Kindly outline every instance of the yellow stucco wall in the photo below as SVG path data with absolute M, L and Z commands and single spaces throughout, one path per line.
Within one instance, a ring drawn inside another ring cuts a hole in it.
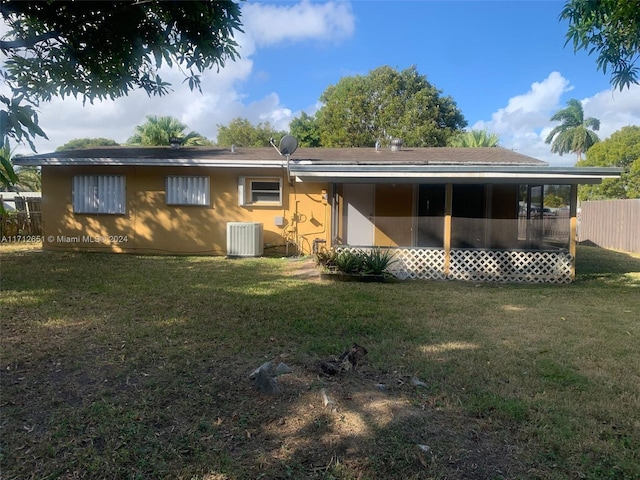
M 413 246 L 413 234 L 414 214 L 413 210 L 414 200 L 414 186 L 410 184 L 378 184 L 375 188 L 375 221 L 374 242 L 376 246 Z
M 322 196 L 322 191 L 327 189 L 326 185 L 314 183 L 295 183 L 289 186 L 285 170 L 275 169 L 210 168 L 204 167 L 82 167 L 44 166 L 43 171 L 43 195 L 44 249 L 56 250 L 108 251 L 138 253 L 226 255 L 227 222 L 259 222 L 264 224 L 264 254 L 311 253 L 314 239 L 319 238 L 330 244 L 330 207 Z M 78 214 L 73 212 L 72 197 L 72 181 L 74 175 L 92 175 L 97 174 L 126 175 L 126 215 L 94 214 Z M 211 206 L 167 206 L 165 199 L 165 183 L 167 175 L 209 176 Z M 243 177 L 282 177 L 283 193 L 282 206 L 240 206 L 238 199 L 238 178 Z M 276 217 L 284 217 L 284 226 L 276 226 Z

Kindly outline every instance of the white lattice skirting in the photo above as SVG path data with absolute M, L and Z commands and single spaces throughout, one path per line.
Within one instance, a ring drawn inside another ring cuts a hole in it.
M 572 257 L 567 251 L 523 251 L 451 249 L 451 256 L 449 274 L 445 275 L 445 253 L 443 249 L 425 248 L 389 248 L 394 254 L 394 262 L 388 270 L 395 276 L 401 279 L 451 279 L 471 281 L 513 282 L 520 283 L 570 283 L 572 279 Z M 338 246 L 335 250 L 367 251 L 371 249 L 345 246 Z
M 464 280 L 477 281 L 519 282 L 528 283 L 570 283 L 572 279 L 572 256 L 566 251 L 517 251 L 495 250 L 451 250 L 450 278 Z

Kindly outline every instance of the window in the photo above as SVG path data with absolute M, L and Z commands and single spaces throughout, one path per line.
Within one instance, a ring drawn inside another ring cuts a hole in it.
M 74 213 L 121 214 L 125 214 L 125 175 L 77 175 L 73 177 L 72 200 Z
M 210 206 L 210 198 L 209 177 L 203 176 L 166 176 L 166 203 L 169 205 L 185 205 Z
M 260 177 L 251 178 L 247 177 L 239 177 L 239 205 L 257 205 L 282 206 L 282 178 Z

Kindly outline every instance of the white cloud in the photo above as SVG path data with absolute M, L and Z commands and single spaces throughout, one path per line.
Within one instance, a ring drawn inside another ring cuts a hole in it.
M 250 3 L 243 8 L 243 20 L 245 31 L 250 32 L 259 47 L 289 41 L 296 41 L 312 39 L 319 39 L 335 41 L 341 40 L 352 35 L 355 28 L 355 21 L 349 4 L 342 2 L 330 2 L 322 4 L 316 4 L 305 0 L 298 4 L 288 7 Z
M 546 161 L 553 166 L 573 166 L 577 158 L 571 154 L 560 156 L 550 152 L 550 146 L 543 141 L 555 125 L 548 120 L 558 110 L 566 106 L 567 95 L 573 88 L 569 81 L 558 72 L 553 72 L 541 82 L 534 82 L 528 92 L 508 99 L 507 106 L 493 113 L 490 120 L 477 122 L 472 129 L 487 129 L 500 135 L 502 147 L 513 149 L 523 154 Z M 581 100 L 583 104 L 585 117 L 593 117 L 599 119 L 602 125 L 597 133 L 604 140 L 614 132 L 627 125 L 640 125 L 640 85 L 635 85 L 623 92 L 608 90 L 601 91 L 590 97 Z
M 260 99 L 247 103 L 242 92 L 242 84 L 254 75 L 264 75 L 263 71 L 255 73 L 252 57 L 261 49 L 282 42 L 317 41 L 334 43 L 352 35 L 355 27 L 355 18 L 348 3 L 332 2 L 319 4 L 303 1 L 299 3 L 279 5 L 268 5 L 255 2 L 244 4 L 242 9 L 243 33 L 236 36 L 241 57 L 229 63 L 217 73 L 216 69 L 202 73 L 202 94 L 190 91 L 187 85 L 182 83 L 184 78 L 178 70 L 161 69 L 160 76 L 172 84 L 173 93 L 162 97 L 148 97 L 143 91 L 135 91 L 125 98 L 82 105 L 81 100 L 55 98 L 39 108 L 40 125 L 49 137 L 49 141 L 39 139 L 35 142 L 39 153 L 48 152 L 74 138 L 105 137 L 124 143 L 133 132 L 135 126 L 143 122 L 147 115 L 170 115 L 179 119 L 190 128 L 211 139 L 217 137 L 217 124 L 225 124 L 237 117 L 248 118 L 253 124 L 268 121 L 279 130 L 286 130 L 295 113 L 282 103 L 277 93 L 273 92 Z M 19 147 L 17 153 L 31 153 L 28 147 Z
M 593 96 L 583 100 L 583 105 L 585 116 L 599 119 L 601 123 L 600 129 L 597 133 L 603 139 L 609 137 L 611 134 L 625 126 L 634 125 L 640 125 L 640 85 L 634 85 L 631 89 L 626 89 L 622 92 L 618 91 L 607 90 L 600 92 Z
M 552 72 L 543 82 L 534 82 L 528 92 L 511 98 L 506 107 L 500 109 L 492 115 L 491 123 L 496 132 L 525 132 L 533 126 L 538 126 L 549 120 L 548 115 L 557 105 L 562 94 L 572 89 L 568 81 L 557 72 Z

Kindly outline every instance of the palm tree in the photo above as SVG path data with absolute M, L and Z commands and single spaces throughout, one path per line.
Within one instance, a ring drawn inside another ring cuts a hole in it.
M 149 146 L 155 146 L 170 145 L 171 138 L 179 138 L 182 144 L 188 146 L 209 145 L 211 144 L 207 139 L 196 132 L 192 131 L 187 134 L 183 133 L 187 128 L 187 126 L 174 117 L 149 115 L 146 122 L 144 124 L 136 126 L 134 135 L 128 139 L 127 143 L 136 145 Z
M 599 141 L 597 134 L 593 131 L 599 130 L 600 122 L 598 119 L 591 117 L 585 119 L 582 103 L 576 99 L 572 99 L 567 102 L 567 108 L 560 110 L 553 115 L 550 120 L 562 122 L 554 128 L 545 139 L 546 144 L 552 143 L 551 151 L 560 155 L 565 153 L 572 152 L 577 154 L 578 162 L 582 157 L 582 153 L 586 152 L 590 147 Z
M 472 130 L 463 132 L 451 138 L 449 142 L 449 147 L 464 147 L 468 148 L 485 147 L 497 147 L 499 143 L 499 135 L 495 133 L 490 133 L 486 130 Z

